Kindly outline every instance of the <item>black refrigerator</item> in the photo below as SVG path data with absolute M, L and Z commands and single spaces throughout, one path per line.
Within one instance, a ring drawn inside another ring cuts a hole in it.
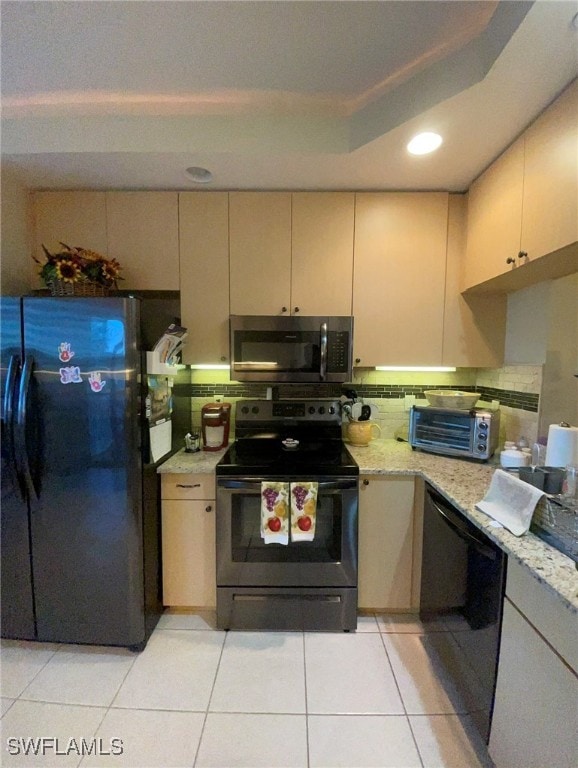
M 162 611 L 160 547 L 160 498 L 157 465 L 148 462 L 148 424 L 143 414 L 147 380 L 144 352 L 175 317 L 179 301 L 142 299 L 128 296 L 100 298 L 32 296 L 0 299 L 2 440 L 1 483 L 1 636 L 50 642 L 83 643 L 143 648 Z

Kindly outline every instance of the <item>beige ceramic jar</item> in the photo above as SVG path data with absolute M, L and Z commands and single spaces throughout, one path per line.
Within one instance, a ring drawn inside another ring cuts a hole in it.
M 367 446 L 371 440 L 380 436 L 381 432 L 379 425 L 370 421 L 351 421 L 347 428 L 347 434 L 348 440 L 352 445 L 361 446 Z

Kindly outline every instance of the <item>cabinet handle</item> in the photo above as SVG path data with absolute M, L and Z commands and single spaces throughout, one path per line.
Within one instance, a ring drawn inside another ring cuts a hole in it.
M 524 259 L 528 258 L 528 253 L 525 251 L 520 251 L 518 254 L 518 259 Z
M 186 488 L 188 489 L 193 488 L 197 488 L 201 487 L 201 484 L 179 484 L 177 483 L 176 487 L 181 488 Z
M 286 313 L 287 311 L 287 307 L 283 306 L 281 311 L 283 312 L 281 313 Z
M 368 486 L 369 484 L 369 480 L 365 479 L 363 481 L 363 485 Z
M 227 359 L 227 357 L 223 355 L 220 359 L 221 359 L 221 361 L 225 362 Z
M 211 512 L 212 510 L 212 506 L 210 505 L 208 505 L 205 509 L 206 512 Z
M 361 361 L 361 359 L 360 358 L 356 358 L 355 361 L 355 363 L 359 364 Z
M 508 257 L 506 260 L 506 264 L 515 264 L 516 261 L 515 258 L 511 257 Z
M 301 310 L 300 309 L 297 305 L 294 309 L 294 312 L 297 313 Z

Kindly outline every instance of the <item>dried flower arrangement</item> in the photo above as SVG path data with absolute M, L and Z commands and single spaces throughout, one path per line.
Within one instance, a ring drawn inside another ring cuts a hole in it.
M 108 259 L 96 252 L 80 247 L 71 247 L 61 242 L 62 249 L 56 253 L 50 253 L 46 247 L 41 245 L 47 260 L 43 263 L 33 257 L 40 266 L 39 274 L 54 295 L 106 295 L 112 287 L 116 287 L 117 280 L 122 279 L 119 274 L 121 269 L 120 265 L 116 259 Z

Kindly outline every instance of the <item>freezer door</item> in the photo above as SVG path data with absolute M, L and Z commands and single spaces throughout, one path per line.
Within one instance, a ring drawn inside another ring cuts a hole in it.
M 23 299 L 25 362 L 31 372 L 28 386 L 24 380 L 19 396 L 19 418 L 24 433 L 32 487 L 31 516 L 32 557 L 36 604 L 38 640 L 134 646 L 144 640 L 143 548 L 142 533 L 142 480 L 139 439 L 139 300 L 114 298 L 66 298 L 32 297 Z
M 21 307 L 19 298 L 1 297 L 0 302 L 0 340 L 1 344 L 0 373 L 1 441 L 1 468 L 0 472 L 1 494 L 1 532 L 2 556 L 0 561 L 1 591 L 1 629 L 3 637 L 30 639 L 35 638 L 35 628 L 31 566 L 28 507 L 27 498 L 21 476 L 17 471 L 13 422 L 18 381 L 21 371 L 22 352 L 21 345 Z

